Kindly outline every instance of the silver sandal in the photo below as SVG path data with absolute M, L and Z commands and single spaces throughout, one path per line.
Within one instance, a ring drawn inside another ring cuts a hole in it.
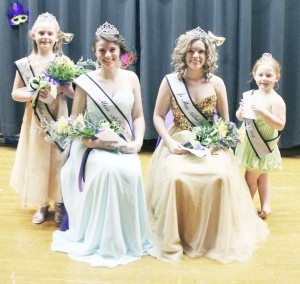
M 64 204 L 62 203 L 55 203 L 55 212 L 54 219 L 56 223 L 61 224 L 63 216 L 63 214 Z
M 48 210 L 50 206 L 45 206 L 47 207 L 40 207 L 36 212 L 32 218 L 32 222 L 35 224 L 40 224 L 44 222 L 46 220 L 49 213 Z

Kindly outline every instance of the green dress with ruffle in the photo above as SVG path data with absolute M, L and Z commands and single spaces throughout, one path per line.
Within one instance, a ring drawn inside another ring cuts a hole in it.
M 250 171 L 265 172 L 269 172 L 273 170 L 282 168 L 282 161 L 280 152 L 277 145 L 271 153 L 260 159 L 257 157 L 255 152 L 252 147 L 246 134 L 245 123 L 244 121 L 240 129 L 241 143 L 239 143 L 236 149 L 235 154 L 239 165 L 245 168 Z M 277 137 L 278 131 L 267 124 L 267 123 L 261 115 L 259 115 L 255 122 L 263 138 L 267 140 L 273 139 Z M 271 99 L 266 99 L 263 103 L 266 108 L 270 111 L 272 110 L 272 103 Z

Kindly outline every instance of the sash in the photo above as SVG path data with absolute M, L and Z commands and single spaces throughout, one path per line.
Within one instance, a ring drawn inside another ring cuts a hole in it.
M 101 87 L 94 75 L 89 73 L 90 74 L 83 74 L 73 81 L 78 86 L 85 91 L 109 122 L 116 121 L 120 126 L 120 136 L 128 142 L 134 140 L 134 136 L 129 122 L 123 113 L 114 102 L 111 97 L 109 97 Z
M 28 57 L 26 57 L 16 61 L 15 63 L 19 73 L 25 86 L 28 86 L 29 84 L 30 79 L 35 76 L 33 71 L 29 63 Z M 43 120 L 46 120 L 49 124 L 51 121 L 55 121 L 55 117 L 52 115 L 48 106 L 48 105 L 38 100 L 38 97 L 37 97 L 35 106 L 33 107 L 34 111 L 34 113 L 41 124 L 43 123 Z M 60 150 L 64 151 L 66 147 L 66 145 L 64 145 L 64 141 L 55 141 L 55 143 Z M 51 134 L 47 131 L 47 135 L 51 136 Z M 36 95 L 39 96 L 39 94 Z
M 245 125 L 247 137 L 257 157 L 260 159 L 269 154 L 273 151 L 276 146 L 277 145 L 281 135 L 281 131 L 278 131 L 278 135 L 274 139 L 266 140 L 263 138 L 256 124 L 254 119 L 245 119 Z M 252 96 L 254 92 L 254 89 L 251 94 Z
M 186 85 L 184 81 L 183 80 L 179 80 L 178 76 L 173 73 L 171 74 L 166 75 L 166 78 L 173 96 L 182 112 L 185 116 L 188 121 L 194 126 L 200 126 L 202 121 L 207 119 L 203 113 L 196 107 L 191 98 Z

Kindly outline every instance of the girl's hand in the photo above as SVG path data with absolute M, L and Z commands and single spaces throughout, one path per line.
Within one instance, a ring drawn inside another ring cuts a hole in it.
M 242 113 L 244 105 L 244 101 L 242 98 L 239 104 L 239 109 Z
M 266 111 L 267 111 L 265 107 L 264 107 L 259 103 L 255 102 L 253 103 L 252 103 L 251 107 L 253 111 L 256 111 L 257 113 L 262 115 L 266 113 Z
M 173 140 L 171 141 L 170 141 L 167 145 L 170 151 L 170 153 L 175 154 L 181 155 L 182 154 L 186 154 L 188 153 L 188 149 L 187 151 L 184 146 L 178 142 L 174 140 Z
M 92 148 L 92 149 L 96 148 L 97 149 L 101 149 L 109 151 L 114 151 L 118 150 L 118 147 L 113 145 L 119 143 L 116 141 L 103 141 L 99 139 L 95 139 L 83 138 L 81 140 L 88 148 Z
M 236 116 L 238 120 L 242 121 L 243 119 L 242 114 L 243 112 L 244 102 L 242 98 L 241 101 L 240 101 L 238 110 L 236 112 Z
M 50 95 L 50 88 L 51 90 L 50 86 L 48 86 L 39 90 L 39 98 L 45 99 L 49 96 L 47 95 Z
M 141 148 L 141 145 L 136 141 L 132 141 L 130 142 L 125 146 L 123 146 L 119 147 L 119 151 L 124 154 L 134 154 L 139 152 Z
M 63 86 L 57 86 L 57 93 L 58 95 L 62 95 L 66 96 L 70 98 L 74 98 L 74 90 L 72 84 L 73 83 L 69 83 L 69 85 Z

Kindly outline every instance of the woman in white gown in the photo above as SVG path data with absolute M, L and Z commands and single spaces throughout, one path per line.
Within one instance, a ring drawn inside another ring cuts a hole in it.
M 61 178 L 63 197 L 69 220 L 69 229 L 65 231 L 56 231 L 53 236 L 52 250 L 68 253 L 71 258 L 88 262 L 93 266 L 113 267 L 120 264 L 126 264 L 140 258 L 151 247 L 147 237 L 147 213 L 142 181 L 142 176 L 140 162 L 137 152 L 141 149 L 145 128 L 139 80 L 135 73 L 120 68 L 120 58 L 126 51 L 124 39 L 113 25 L 106 23 L 98 27 L 93 45 L 94 52 L 101 66 L 96 70 L 83 75 L 75 80 L 76 88 L 72 110 L 73 116 L 84 112 L 96 125 L 101 120 L 116 121 L 120 124 L 121 134 L 129 144 L 118 147 L 115 141 L 103 141 L 99 139 L 87 139 L 77 140 L 72 143 L 70 155 L 61 172 Z
M 214 43 L 218 39 L 213 39 L 199 27 L 180 36 L 172 56 L 176 72 L 166 76 L 161 83 L 154 112 L 154 123 L 157 130 L 162 139 L 155 151 L 150 163 L 150 177 L 146 190 L 153 244 L 155 255 L 162 260 L 179 262 L 184 253 L 192 257 L 206 256 L 224 262 L 246 260 L 250 258 L 258 242 L 265 239 L 268 233 L 267 225 L 258 217 L 246 184 L 231 149 L 210 148 L 211 155 L 200 158 L 187 152 L 182 144 L 190 139 L 190 131 L 193 126 L 200 126 L 202 121 L 213 121 L 216 112 L 225 119 L 229 120 L 227 97 L 225 85 L 221 78 L 212 74 L 216 68 L 217 54 Z M 167 130 L 164 119 L 170 105 L 174 117 L 174 122 Z

